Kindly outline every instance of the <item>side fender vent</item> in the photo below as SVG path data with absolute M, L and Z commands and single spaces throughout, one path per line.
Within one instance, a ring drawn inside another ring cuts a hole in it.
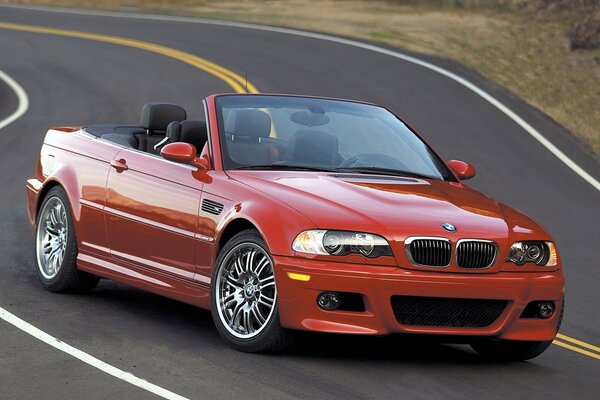
M 203 199 L 201 207 L 202 211 L 215 215 L 218 215 L 223 211 L 224 205 L 209 199 Z

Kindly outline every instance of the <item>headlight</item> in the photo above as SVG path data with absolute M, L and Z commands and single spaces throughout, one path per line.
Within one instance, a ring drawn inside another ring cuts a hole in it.
M 292 245 L 293 250 L 299 252 L 312 254 L 342 256 L 350 254 L 360 254 L 370 258 L 375 258 L 381 256 L 391 256 L 392 253 L 388 243 L 383 237 L 373 234 L 356 232 L 327 230 L 309 230 L 301 233 L 297 236 Z
M 523 242 L 517 242 L 512 245 L 509 251 L 507 261 L 512 262 L 518 265 L 524 265 L 525 263 L 532 262 L 541 266 L 557 266 L 557 254 L 555 245 L 551 242 L 533 241 L 525 241 Z

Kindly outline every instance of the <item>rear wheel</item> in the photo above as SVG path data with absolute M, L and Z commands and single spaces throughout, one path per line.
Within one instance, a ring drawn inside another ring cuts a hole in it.
M 246 230 L 235 235 L 220 251 L 213 273 L 211 284 L 211 306 L 213 319 L 220 336 L 230 343 L 236 349 L 247 352 L 272 352 L 282 349 L 286 345 L 288 334 L 280 325 L 277 298 L 277 289 L 275 278 L 273 261 L 260 234 L 254 230 Z
M 78 252 L 70 205 L 66 193 L 60 186 L 51 189 L 43 200 L 37 220 L 36 233 L 36 252 L 37 270 L 39 278 L 46 289 L 52 292 L 86 292 L 91 290 L 97 285 L 98 277 L 77 269 L 76 261 Z

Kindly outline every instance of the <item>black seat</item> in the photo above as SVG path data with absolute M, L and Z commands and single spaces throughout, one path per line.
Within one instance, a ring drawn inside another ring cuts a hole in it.
M 158 154 L 158 149 L 154 148 L 159 142 L 165 138 L 167 127 L 172 121 L 182 121 L 186 119 L 186 111 L 181 107 L 173 104 L 163 103 L 147 103 L 142 109 L 140 126 L 145 130 L 145 133 L 136 133 L 135 135 L 138 145 L 137 149 L 143 151 L 155 154 Z
M 178 142 L 185 142 L 195 146 L 197 152 L 201 152 L 208 139 L 207 127 L 205 121 L 195 120 L 185 120 L 180 122 L 176 121 L 171 122 L 167 127 L 166 134 L 166 140 L 157 147 L 157 151 L 163 146 L 169 143 Z
M 338 158 L 338 141 L 337 137 L 325 132 L 314 130 L 297 130 L 290 139 L 289 146 L 290 153 L 289 156 L 290 160 L 294 162 L 327 166 L 337 165 Z
M 269 114 L 260 110 L 248 109 L 238 111 L 234 116 L 233 132 L 228 134 L 227 140 L 227 145 L 231 159 L 238 164 L 249 165 L 258 165 L 269 164 L 278 160 L 278 153 L 276 148 L 268 142 L 271 131 L 271 118 Z
M 271 128 L 271 119 L 268 113 L 260 110 L 251 109 L 239 110 L 235 116 L 235 121 L 233 130 L 232 141 L 258 143 L 264 138 L 269 137 Z

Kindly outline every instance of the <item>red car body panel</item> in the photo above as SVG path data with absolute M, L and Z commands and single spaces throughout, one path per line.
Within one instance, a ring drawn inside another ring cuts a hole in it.
M 26 183 L 30 224 L 35 227 L 38 209 L 44 194 L 54 185 L 62 185 L 70 199 L 79 251 L 78 267 L 86 271 L 208 309 L 210 305 L 209 289 L 212 269 L 220 248 L 235 230 L 252 226 L 259 230 L 274 259 L 281 324 L 287 328 L 328 332 L 362 334 L 409 333 L 492 337 L 517 340 L 552 340 L 556 334 L 559 312 L 548 319 L 519 318 L 529 301 L 553 300 L 558 310 L 562 305 L 564 281 L 559 258 L 558 266 L 516 265 L 504 261 L 511 244 L 520 240 L 552 240 L 547 232 L 527 216 L 460 183 L 419 179 L 406 183 L 349 182 L 319 172 L 277 171 L 223 171 L 215 103 L 216 95 L 205 99 L 210 138 L 202 153 L 211 160 L 208 170 L 178 163 L 92 137 L 77 127 L 51 129 L 45 137 L 35 176 Z M 398 323 L 390 305 L 390 297 L 396 294 L 419 296 L 508 300 L 508 306 L 493 324 L 484 328 L 461 328 L 405 326 Z M 498 256 L 491 268 L 473 270 L 458 269 L 454 260 L 444 270 L 415 266 L 408 261 L 403 242 L 410 236 L 448 237 L 454 243 L 461 238 L 493 239 L 499 246 Z M 387 239 L 394 255 L 370 259 L 357 255 L 339 257 L 315 256 L 293 252 L 291 244 L 300 232 L 316 228 L 361 231 L 378 234 Z M 316 298 L 321 291 L 355 292 L 363 295 L 366 310 L 362 312 L 324 311 L 317 306 Z M 203 212 L 200 205 L 205 198 L 225 205 L 220 216 Z M 440 230 L 440 221 L 456 223 L 461 228 L 452 233 Z M 292 279 L 288 273 L 298 273 L 311 276 L 308 281 Z
M 319 262 L 288 257 L 275 257 L 277 278 L 279 287 L 280 314 L 283 325 L 303 329 L 330 332 L 372 334 L 405 333 L 454 335 L 468 336 L 483 335 L 515 340 L 552 340 L 555 335 L 559 317 L 558 312 L 548 320 L 518 318 L 531 300 L 545 299 L 555 301 L 559 308 L 562 304 L 562 277 L 555 273 L 537 273 L 503 272 L 490 275 L 471 275 L 409 271 L 402 268 L 354 264 Z M 406 326 L 399 325 L 390 306 L 390 297 L 397 294 L 413 296 L 493 299 L 511 299 L 509 305 L 495 323 L 485 328 L 461 328 Z M 366 312 L 334 312 L 321 310 L 314 305 L 316 296 L 324 290 L 330 291 L 362 293 L 366 299 Z M 312 278 L 307 282 L 293 281 L 288 278 L 287 272 L 307 274 Z

